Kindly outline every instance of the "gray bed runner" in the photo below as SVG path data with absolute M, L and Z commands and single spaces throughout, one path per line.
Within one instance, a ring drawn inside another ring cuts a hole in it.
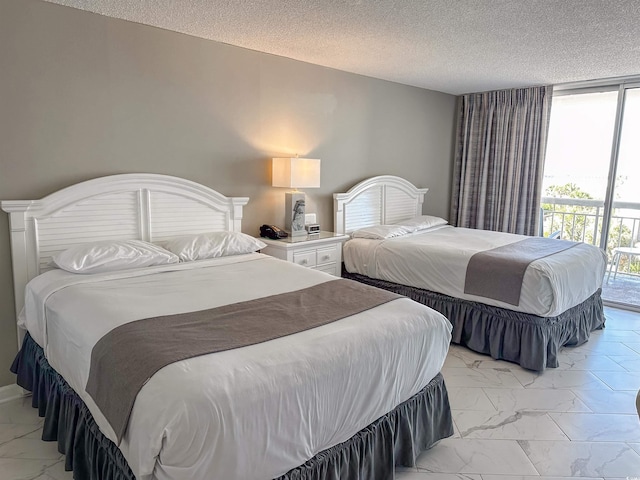
M 502 301 L 515 306 L 519 305 L 523 278 L 526 270 L 530 263 L 534 261 L 573 247 L 580 243 L 540 237 L 532 237 L 517 242 L 474 254 L 470 259 L 467 266 L 464 293 Z
M 121 325 L 108 333 L 98 341 L 92 350 L 90 372 L 86 390 L 109 422 L 120 442 L 125 432 L 135 399 L 142 386 L 161 368 L 175 362 L 198 356 L 256 344 L 324 325 L 403 297 L 399 295 L 349 280 L 337 279 L 304 289 L 201 311 L 143 319 Z

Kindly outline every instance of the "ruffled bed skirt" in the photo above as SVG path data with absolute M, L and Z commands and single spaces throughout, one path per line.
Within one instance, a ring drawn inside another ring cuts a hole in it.
M 354 280 L 401 294 L 430 307 L 446 316 L 453 325 L 452 342 L 463 345 L 477 352 L 489 355 L 494 358 L 514 362 L 528 369 L 541 371 L 548 367 L 554 368 L 558 366 L 558 351 L 563 346 L 576 346 L 585 343 L 589 338 L 591 331 L 605 327 L 605 319 L 600 289 L 582 303 L 554 317 L 543 317 L 456 298 L 426 290 L 371 278 L 358 274 L 350 273 L 343 269 L 342 276 Z
M 438 374 L 422 391 L 370 425 L 345 442 L 320 453 L 302 465 L 281 476 L 278 480 L 373 480 L 394 479 L 394 466 L 414 466 L 417 455 L 441 439 L 454 434 L 448 397 L 442 374 Z M 32 407 L 38 408 L 40 416 L 45 418 L 42 439 L 48 441 L 58 441 L 58 452 L 66 455 L 65 470 L 73 470 L 74 480 L 135 480 L 134 475 L 119 448 L 102 434 L 85 404 L 70 386 L 48 363 L 40 346 L 27 334 L 10 370 L 17 375 L 17 384 L 32 392 Z

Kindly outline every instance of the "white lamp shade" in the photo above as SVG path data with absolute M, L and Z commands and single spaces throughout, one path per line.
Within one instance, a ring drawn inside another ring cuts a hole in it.
M 272 186 L 276 187 L 299 188 L 316 188 L 320 187 L 320 159 L 296 158 L 272 158 Z

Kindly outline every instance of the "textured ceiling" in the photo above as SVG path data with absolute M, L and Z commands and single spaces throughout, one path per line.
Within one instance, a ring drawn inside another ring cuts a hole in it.
M 640 74 L 640 0 L 279 0 L 47 0 L 52 2 L 106 15 L 350 72 L 454 94 L 545 84 L 553 84 Z

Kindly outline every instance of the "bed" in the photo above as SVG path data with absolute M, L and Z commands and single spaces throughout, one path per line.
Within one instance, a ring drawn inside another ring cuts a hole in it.
M 525 368 L 538 371 L 558 366 L 557 353 L 563 345 L 579 345 L 587 341 L 592 330 L 604 327 L 605 321 L 601 296 L 601 287 L 606 265 L 606 257 L 601 250 L 590 245 L 502 233 L 452 227 L 439 217 L 421 216 L 426 188 L 418 188 L 403 178 L 392 176 L 379 176 L 362 181 L 345 193 L 334 193 L 335 231 L 352 235 L 343 248 L 343 277 L 352 279 L 405 295 L 444 314 L 453 324 L 452 341 L 484 354 L 517 363 Z M 490 256 L 481 261 L 487 269 L 471 271 L 471 264 L 484 255 L 520 249 L 532 242 L 550 251 L 521 268 L 520 283 L 514 291 L 510 286 L 514 284 L 498 258 Z M 504 290 L 513 290 L 510 295 L 486 293 L 494 279 L 502 284 Z
M 408 299 L 392 297 L 312 328 L 183 359 L 161 366 L 139 386 L 123 424 L 114 420 L 109 402 L 117 400 L 130 379 L 122 373 L 135 368 L 168 342 L 180 340 L 200 311 L 215 311 L 243 333 L 252 333 L 237 311 L 284 312 L 292 295 L 332 288 L 356 288 L 342 279 L 251 251 L 203 259 L 79 273 L 51 267 L 52 258 L 60 264 L 66 253 L 89 245 L 121 244 L 167 245 L 190 236 L 240 237 L 242 210 L 248 198 L 228 198 L 202 185 L 179 178 L 152 174 L 127 174 L 94 179 L 67 188 L 36 201 L 2 201 L 2 209 L 10 214 L 11 243 L 20 350 L 12 367 L 19 385 L 33 393 L 32 403 L 45 418 L 43 440 L 57 441 L 60 452 L 66 455 L 65 466 L 78 479 L 322 479 L 393 478 L 394 465 L 412 466 L 418 453 L 454 432 L 446 390 L 441 373 L 450 340 L 450 325 L 442 315 Z M 92 385 L 107 378 L 118 395 L 100 397 Z M 300 318 L 325 316 L 301 301 Z M 126 332 L 101 350 L 97 348 L 115 332 Z M 276 313 L 255 324 L 255 330 L 265 329 Z M 366 290 L 364 300 L 376 293 Z

